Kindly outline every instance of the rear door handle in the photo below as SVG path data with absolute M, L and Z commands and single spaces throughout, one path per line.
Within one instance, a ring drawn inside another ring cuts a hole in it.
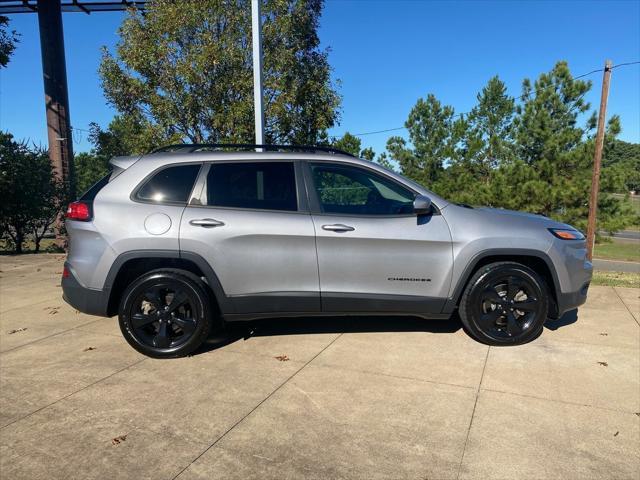
M 202 219 L 194 219 L 188 222 L 192 225 L 204 227 L 205 228 L 211 228 L 225 225 L 224 222 L 209 218 L 206 218 Z
M 323 224 L 322 229 L 329 231 L 340 232 L 354 231 L 355 229 L 354 227 L 342 224 L 331 224 L 329 225 L 324 225 Z

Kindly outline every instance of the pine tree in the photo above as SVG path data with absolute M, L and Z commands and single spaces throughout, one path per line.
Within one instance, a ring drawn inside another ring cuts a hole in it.
M 441 104 L 433 94 L 429 94 L 426 99 L 419 99 L 411 111 L 405 125 L 409 133 L 410 145 L 401 137 L 396 136 L 389 139 L 387 143 L 387 149 L 390 153 L 391 159 L 398 163 L 402 174 L 426 185 L 430 185 L 439 178 L 446 164 L 456 160 L 458 142 L 467 126 L 463 119 L 456 120 L 454 109 L 450 106 Z

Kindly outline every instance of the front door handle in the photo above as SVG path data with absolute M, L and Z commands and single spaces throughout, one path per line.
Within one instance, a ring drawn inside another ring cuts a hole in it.
M 329 231 L 340 232 L 354 231 L 355 229 L 354 227 L 342 224 L 331 224 L 329 225 L 324 225 L 323 224 L 322 229 Z
M 224 222 L 209 218 L 205 218 L 203 219 L 196 219 L 189 221 L 189 224 L 196 226 L 200 226 L 206 228 L 212 228 L 225 225 Z

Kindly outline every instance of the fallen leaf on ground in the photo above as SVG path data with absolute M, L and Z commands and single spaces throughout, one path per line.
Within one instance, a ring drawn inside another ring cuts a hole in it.
M 598 361 L 597 363 L 602 366 L 607 367 L 608 365 L 608 363 L 603 361 Z
M 127 436 L 128 435 L 122 435 L 112 439 L 112 445 L 117 445 L 126 440 Z
M 290 358 L 286 355 L 278 355 L 280 356 L 275 356 L 274 358 L 282 362 L 290 360 L 288 359 Z
M 8 334 L 13 334 L 25 331 L 28 329 L 26 327 L 22 327 L 24 328 L 13 329 L 9 331 L 8 330 Z
M 96 347 L 90 346 L 88 347 L 84 349 L 83 348 L 83 352 L 94 350 L 96 349 Z
M 617 432 L 613 435 L 614 437 L 618 436 L 619 432 L 620 431 L 615 431 Z

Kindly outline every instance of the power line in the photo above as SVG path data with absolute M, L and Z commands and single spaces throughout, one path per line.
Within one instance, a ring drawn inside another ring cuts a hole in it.
M 404 127 L 400 127 L 387 129 L 377 131 L 361 133 L 357 134 L 353 134 L 351 135 L 358 136 L 362 136 L 374 134 L 382 133 L 399 130 L 407 128 L 403 126 Z
M 352 134 L 354 136 L 359 137 L 395 131 L 404 130 L 408 127 L 402 126 L 400 127 L 390 128 L 381 130 Z M 572 78 L 575 80 L 600 72 L 603 72 L 605 68 L 599 68 Z M 610 68 L 613 69 L 624 66 L 640 64 L 640 61 L 636 61 L 632 62 L 628 62 L 617 64 Z M 517 97 L 512 97 L 516 100 L 520 100 L 527 96 L 531 95 L 532 93 L 537 95 L 541 90 L 538 91 L 534 90 L 535 91 L 525 94 L 521 95 Z M 470 114 L 472 112 L 463 112 L 463 113 L 454 114 L 454 118 L 461 118 L 462 116 Z M 337 136 L 332 136 L 334 139 L 344 135 L 344 134 Z M 580 100 L 584 95 L 579 98 Z
M 352 136 L 360 137 L 390 132 L 394 131 L 405 130 L 406 126 L 402 126 L 398 127 L 390 128 L 380 130 L 351 134 Z M 604 68 L 599 68 L 572 78 L 575 80 L 600 72 L 604 72 Z M 640 61 L 635 61 L 633 62 L 628 62 L 617 64 L 611 67 L 612 70 L 619 67 L 640 64 Z M 537 95 L 541 91 L 535 91 L 515 97 L 514 100 L 520 100 L 532 93 Z M 75 127 L 71 127 L 71 129 L 80 132 L 91 133 L 91 130 Z M 470 114 L 470 111 L 459 113 L 454 115 L 454 118 L 461 118 L 462 116 Z M 332 139 L 336 139 L 343 135 L 331 135 Z M 578 99 L 582 99 L 583 95 Z

